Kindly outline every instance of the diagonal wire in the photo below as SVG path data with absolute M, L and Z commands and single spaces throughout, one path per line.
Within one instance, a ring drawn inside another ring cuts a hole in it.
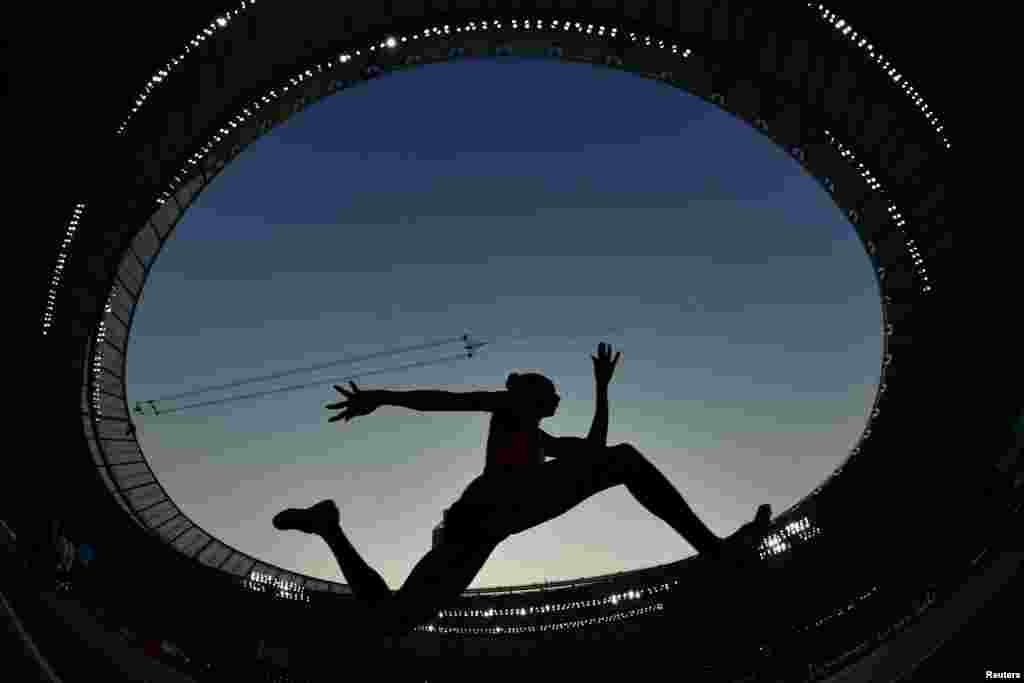
M 422 361 L 394 367 L 375 370 L 358 373 L 344 377 L 331 379 L 324 379 L 300 385 L 296 385 L 238 396 L 229 397 L 187 405 L 172 409 L 159 411 L 158 415 L 173 413 L 188 409 L 208 406 L 228 402 L 292 391 L 317 386 L 336 383 L 376 374 L 383 374 L 413 368 L 449 362 L 463 358 L 472 358 L 474 353 L 470 352 L 450 356 L 430 361 Z
M 297 369 L 289 370 L 254 378 L 240 380 L 220 385 L 203 387 L 185 392 L 144 401 L 140 401 L 136 403 L 153 403 L 163 401 L 169 401 L 218 390 L 228 389 L 262 381 L 277 379 L 291 375 L 320 370 L 325 368 L 403 353 L 412 351 L 438 347 L 460 341 L 467 341 L 467 336 L 458 337 L 368 354 L 363 356 L 350 357 L 330 362 Z

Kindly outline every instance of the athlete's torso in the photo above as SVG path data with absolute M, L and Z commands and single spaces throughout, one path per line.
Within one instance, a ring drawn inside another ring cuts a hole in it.
M 535 425 L 523 424 L 515 417 L 494 413 L 491 418 L 487 444 L 487 456 L 485 472 L 522 468 L 544 464 L 543 446 L 539 429 Z

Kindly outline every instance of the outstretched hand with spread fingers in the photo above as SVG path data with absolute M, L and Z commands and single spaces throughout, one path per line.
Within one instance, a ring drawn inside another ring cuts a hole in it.
M 341 411 L 329 419 L 329 422 L 335 422 L 344 419 L 347 423 L 356 417 L 370 414 L 380 406 L 379 400 L 375 399 L 373 392 L 363 392 L 350 380 L 351 392 L 338 385 L 334 385 L 335 389 L 346 397 L 348 400 L 326 405 L 327 409 Z
M 598 348 L 598 352 L 596 356 L 592 356 L 594 367 L 594 373 L 596 382 L 600 385 L 605 386 L 609 384 L 618 362 L 621 355 L 621 351 L 616 353 L 614 359 L 612 359 L 612 348 L 610 344 L 605 343 L 601 343 Z

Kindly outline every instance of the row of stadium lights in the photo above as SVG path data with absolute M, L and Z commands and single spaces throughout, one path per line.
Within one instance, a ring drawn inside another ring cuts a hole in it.
M 922 291 L 927 294 L 933 290 L 933 286 L 927 273 L 923 258 L 913 239 L 906 234 L 905 228 L 906 222 L 902 213 L 891 200 L 887 200 L 887 209 L 890 217 L 902 234 L 908 252 L 914 264 L 914 270 L 923 282 Z M 872 190 L 884 195 L 884 190 L 881 184 L 864 164 L 857 159 L 853 152 L 841 143 L 830 131 L 826 130 L 826 135 L 831 145 L 837 150 L 840 155 L 856 168 Z M 859 215 L 852 209 L 849 217 L 856 222 Z M 872 243 L 871 247 L 872 253 L 874 248 Z
M 864 50 L 875 63 L 879 64 L 892 81 L 908 95 L 925 117 L 928 122 L 939 136 L 946 149 L 950 149 L 950 142 L 942 133 L 944 126 L 939 122 L 938 118 L 925 102 L 923 98 L 881 53 L 876 51 L 873 45 L 854 31 L 848 22 L 826 8 L 822 5 L 809 2 L 807 6 L 812 9 L 816 10 L 823 19 L 859 48 Z
M 830 131 L 826 130 L 825 133 L 833 147 L 835 147 L 841 156 L 856 167 L 861 176 L 872 190 L 882 193 L 882 186 L 879 180 L 873 174 L 870 169 L 857 159 L 851 150 L 847 148 L 832 135 Z
M 42 332 L 45 337 L 53 323 L 55 314 L 57 294 L 63 277 L 64 270 L 70 257 L 70 248 L 86 208 L 86 203 L 77 203 L 72 212 L 72 216 L 68 223 L 65 234 L 58 251 L 57 261 L 51 281 L 43 316 Z
M 297 582 L 284 580 L 269 574 L 258 572 L 251 572 L 248 578 L 248 587 L 254 591 L 259 591 L 265 587 L 273 588 L 279 590 L 279 596 L 294 600 L 306 602 L 310 602 L 310 597 L 307 591 Z
M 801 541 L 808 541 L 821 533 L 819 528 L 806 516 L 791 522 L 777 532 L 769 535 L 762 539 L 759 550 L 760 559 L 764 559 L 780 554 L 791 548 L 794 540 Z
M 186 43 L 181 53 L 174 57 L 154 74 L 147 82 L 135 100 L 132 108 L 126 118 L 122 121 L 117 130 L 117 135 L 124 135 L 132 118 L 142 107 L 146 101 L 159 84 L 169 77 L 173 69 L 182 63 L 188 54 L 214 35 L 228 26 L 230 22 L 248 8 L 255 4 L 255 0 L 242 0 L 239 7 L 218 17 Z
M 95 341 L 95 350 L 92 362 L 92 371 L 94 378 L 92 394 L 92 407 L 96 419 L 102 419 L 102 409 L 100 396 L 99 379 L 103 369 L 104 345 L 107 331 L 106 321 L 101 319 Z M 112 288 L 104 308 L 104 313 L 109 314 L 112 310 L 112 302 L 119 290 L 116 285 Z
M 855 598 L 848 604 L 837 609 L 813 623 L 802 628 L 801 631 L 806 631 L 812 628 L 819 627 L 831 620 L 839 617 L 854 610 L 859 604 L 878 591 L 878 587 L 876 586 L 868 591 Z
M 933 289 L 923 258 L 913 239 L 907 235 L 903 229 L 906 222 L 901 212 L 890 201 L 888 208 L 890 216 L 900 230 L 905 242 L 908 251 L 914 264 L 914 270 L 923 281 L 922 290 L 927 293 Z
M 646 592 L 651 594 L 666 590 L 679 581 L 675 581 L 645 590 L 631 590 L 595 600 L 570 602 L 546 605 L 534 608 L 520 608 L 501 610 L 444 610 L 437 615 L 442 618 L 463 617 L 492 618 L 496 616 L 527 616 L 611 605 L 618 605 L 620 601 L 640 599 Z M 415 629 L 424 632 L 451 634 L 522 633 L 562 630 L 629 619 L 663 609 L 662 602 L 649 606 L 628 610 L 614 614 L 563 623 L 524 627 L 500 627 L 478 628 L 443 627 L 432 624 L 422 626 Z M 307 602 L 311 599 L 301 584 L 260 572 L 251 572 L 248 578 L 248 589 L 258 592 L 265 587 L 277 589 L 280 597 Z
M 511 616 L 519 616 L 523 617 L 597 607 L 614 606 L 624 600 L 638 600 L 647 595 L 652 595 L 668 590 L 680 581 L 676 580 L 643 589 L 635 589 L 591 600 L 549 604 L 526 608 L 474 610 L 444 610 L 438 613 L 438 618 L 487 618 Z M 557 631 L 624 620 L 664 609 L 662 602 L 644 607 L 640 607 L 611 614 L 559 623 L 534 626 L 494 627 L 466 627 L 440 626 L 429 624 L 417 627 L 417 631 L 444 634 L 492 634 L 503 633 L 512 634 Z
M 895 623 L 890 625 L 870 638 L 864 640 L 857 645 L 821 664 L 818 668 L 826 671 L 836 664 L 844 661 L 850 657 L 872 646 L 873 643 L 884 641 L 892 634 L 900 630 L 915 615 L 907 614 Z M 861 596 L 848 606 L 810 626 L 800 629 L 805 631 L 846 612 L 851 611 L 855 608 L 856 604 L 876 591 L 877 587 Z M 915 613 L 920 614 L 935 601 L 929 590 L 929 595 L 915 609 Z
M 941 134 L 944 128 L 919 94 L 880 53 L 876 53 L 873 46 L 856 32 L 846 21 L 820 4 L 809 2 L 807 7 L 817 11 L 822 18 L 869 55 L 912 100 L 939 135 L 948 150 L 950 146 L 948 139 Z M 239 7 L 216 18 L 187 42 L 180 54 L 174 57 L 149 79 L 136 99 L 130 112 L 118 128 L 118 134 L 123 136 L 132 117 L 139 111 L 155 88 L 167 78 L 175 67 L 181 64 L 190 52 L 219 31 L 225 29 L 233 19 L 255 4 L 255 0 L 242 0 Z M 578 30 L 582 30 L 580 22 L 567 21 L 553 21 L 551 27 L 557 29 L 560 23 L 567 32 L 572 25 Z M 396 47 L 397 41 L 390 37 L 382 47 Z M 466 31 L 476 30 L 476 22 L 469 22 Z M 588 24 L 586 32 L 589 36 L 593 31 L 593 24 Z M 643 43 L 647 46 L 653 45 L 649 35 Z M 500 20 L 493 20 L 494 27 L 502 28 Z M 543 20 L 536 20 L 537 28 L 543 28 Z M 518 30 L 518 20 L 512 20 L 512 27 Z M 484 21 L 480 24 L 485 31 L 488 27 L 488 22 Z M 530 29 L 530 20 L 524 20 L 524 27 Z M 599 35 L 604 35 L 604 27 L 599 27 Z M 664 40 L 657 42 L 660 48 L 664 47 Z M 688 57 L 691 51 L 686 50 L 682 57 Z M 440 36 L 440 31 L 435 28 L 432 33 Z M 678 46 L 672 46 L 673 53 L 678 52 Z M 449 28 L 446 24 L 444 33 L 449 33 Z M 615 36 L 617 31 L 612 29 L 611 36 Z M 463 28 L 457 27 L 455 32 L 461 32 Z M 636 39 L 636 34 L 630 34 L 630 38 Z M 423 35 L 429 35 L 429 31 L 425 31 Z M 402 42 L 407 42 L 403 36 Z
M 907 614 L 893 624 L 878 632 L 871 638 L 866 639 L 855 646 L 819 665 L 818 670 L 827 670 L 833 665 L 846 659 L 852 655 L 871 646 L 873 642 L 880 642 L 886 639 L 893 633 L 899 631 L 915 614 Z M 829 621 L 852 611 L 857 608 L 858 604 L 872 595 L 879 590 L 877 586 L 856 598 L 848 604 L 823 617 L 814 623 L 798 629 L 799 632 L 805 632 L 821 626 Z M 929 607 L 935 600 L 933 593 L 929 590 L 928 595 L 914 608 L 914 613 L 919 614 Z
M 663 610 L 664 606 L 661 602 L 649 606 L 625 611 L 614 614 L 553 624 L 547 624 L 539 626 L 489 627 L 448 627 L 436 626 L 432 624 L 415 628 L 415 630 L 429 633 L 471 635 L 519 634 L 564 631 L 596 625 L 618 622 Z
M 617 605 L 619 601 L 640 599 L 644 595 L 645 590 L 631 590 L 622 593 L 618 593 L 598 599 L 546 605 L 534 608 L 516 608 L 505 610 L 444 610 L 437 615 L 443 618 L 464 617 L 491 618 L 495 616 L 527 616 L 535 614 L 603 606 L 610 604 Z M 675 582 L 669 582 L 657 587 L 652 587 L 645 591 L 652 593 L 662 590 L 668 590 Z
M 665 609 L 661 602 L 650 606 L 625 611 L 616 614 L 541 626 L 507 627 L 441 627 L 431 624 L 419 627 L 415 630 L 429 633 L 471 635 L 521 634 L 540 632 L 555 632 L 595 625 L 611 623 L 649 614 Z M 309 601 L 309 596 L 299 584 L 282 580 L 271 575 L 254 572 L 249 576 L 251 590 L 258 590 L 264 585 L 282 590 L 280 594 L 293 599 Z M 804 632 L 821 626 L 856 609 L 858 605 L 879 590 L 877 586 L 813 623 L 799 629 Z M 609 602 L 616 605 L 620 597 L 616 595 L 600 601 L 585 601 L 545 606 L 528 612 L 533 613 L 549 612 L 590 607 Z M 491 618 L 497 615 L 519 614 L 526 615 L 528 610 L 521 608 L 512 610 L 476 610 L 465 612 L 443 612 L 443 616 L 461 615 Z M 787 525 L 786 529 L 798 532 L 810 529 L 810 522 L 805 518 Z M 832 661 L 837 661 L 868 645 L 871 641 L 865 641 Z M 629 591 L 621 595 L 627 599 L 640 597 L 641 591 Z M 891 627 L 880 633 L 883 638 L 897 627 Z M 670 584 L 663 584 L 662 588 L 667 589 Z M 905 617 L 899 625 L 905 622 L 910 617 Z
M 852 656 L 866 649 L 871 646 L 871 640 L 869 639 L 847 650 L 841 654 L 825 662 L 821 667 L 823 670 L 827 671 L 837 664 L 846 661 Z

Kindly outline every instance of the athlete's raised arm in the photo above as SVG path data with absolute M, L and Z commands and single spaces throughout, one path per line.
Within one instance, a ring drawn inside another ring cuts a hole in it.
M 607 438 L 609 423 L 608 387 L 621 353 L 619 351 L 613 360 L 611 356 L 611 345 L 602 342 L 598 348 L 597 356 L 592 356 L 594 367 L 596 397 L 595 414 L 587 440 L 596 445 L 604 448 L 607 444 Z

